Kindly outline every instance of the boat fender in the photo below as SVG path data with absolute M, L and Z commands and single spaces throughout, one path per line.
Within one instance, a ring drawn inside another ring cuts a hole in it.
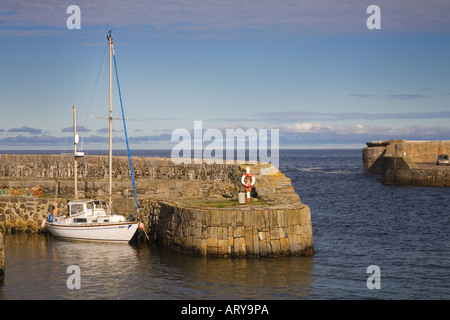
M 140 229 L 144 229 L 144 225 L 141 221 L 141 223 L 139 223 L 138 228 Z
M 48 218 L 48 222 L 52 222 L 53 220 L 53 214 L 50 214 Z

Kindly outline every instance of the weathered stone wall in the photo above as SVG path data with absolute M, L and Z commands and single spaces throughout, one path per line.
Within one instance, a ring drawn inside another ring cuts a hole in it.
M 199 164 L 174 164 L 170 158 L 157 158 L 135 157 L 132 160 L 138 193 L 142 196 L 162 198 L 173 196 L 183 196 L 187 197 L 204 196 L 212 189 L 225 193 L 236 193 L 243 189 L 239 181 L 248 166 L 256 177 L 255 191 L 259 198 L 270 199 L 274 197 L 281 197 L 283 201 L 298 201 L 299 197 L 295 193 L 290 180 L 269 164 L 260 163 L 256 164 L 217 164 L 206 160 Z M 31 185 L 40 185 L 46 194 L 53 195 L 57 184 L 59 194 L 73 194 L 74 184 L 73 156 L 65 155 L 0 155 L 0 187 L 9 188 L 27 187 Z M 107 177 L 108 159 L 104 156 L 87 156 L 78 160 L 77 172 L 78 176 L 78 189 L 82 197 L 94 197 L 104 195 L 107 188 Z M 127 157 L 113 157 L 113 190 L 119 193 L 132 188 L 130 171 Z M 192 181 L 196 184 L 193 188 Z
M 438 154 L 450 154 L 450 141 L 415 141 L 393 140 L 397 142 L 398 153 L 401 153 L 406 156 L 410 158 L 412 162 L 419 163 L 429 162 L 431 163 L 436 161 Z M 387 152 L 385 153 L 395 156 L 395 142 L 393 145 L 392 142 L 387 148 Z
M 386 145 L 388 145 L 383 142 L 371 143 L 368 142 L 368 147 L 364 148 L 362 154 L 363 165 L 364 173 L 371 173 L 375 174 L 377 173 L 381 173 L 382 167 L 383 158 L 386 152 Z
M 170 158 L 136 157 L 132 157 L 134 176 L 137 179 L 143 178 L 155 180 L 160 179 L 170 179 L 207 180 L 227 182 L 231 182 L 234 178 L 234 170 L 240 170 L 239 164 L 218 164 L 211 161 L 205 161 L 200 164 L 174 164 Z M 28 155 L 2 154 L 0 157 L 0 177 L 9 178 L 73 178 L 74 173 L 73 162 L 73 155 Z M 86 156 L 77 160 L 77 174 L 79 179 L 108 179 L 108 156 Z M 131 177 L 128 159 L 128 157 L 113 157 L 113 167 L 112 174 L 114 179 L 127 179 Z
M 175 247 L 182 250 L 203 255 L 236 256 L 269 256 L 292 255 L 312 255 L 313 248 L 312 228 L 310 210 L 308 206 L 269 208 L 265 207 L 221 208 L 223 209 L 187 206 L 182 203 L 169 203 L 161 200 L 154 208 L 152 214 L 157 223 L 151 226 L 152 238 L 156 235 L 161 242 L 168 246 Z
M 48 216 L 49 211 L 53 212 L 53 210 L 55 203 L 55 199 L 34 197 L 30 196 L 23 196 L 9 195 L 7 196 L 0 196 L 0 232 L 39 232 L 42 228 L 42 223 Z M 58 199 L 56 203 L 58 212 L 67 212 L 66 204 L 67 202 L 62 199 Z
M 428 167 L 421 167 L 411 162 L 410 158 L 403 156 L 405 157 L 384 157 L 383 168 L 381 176 L 381 180 L 383 184 L 407 185 L 426 186 L 443 187 L 450 186 L 450 167 L 444 166 L 437 167 L 432 168 Z

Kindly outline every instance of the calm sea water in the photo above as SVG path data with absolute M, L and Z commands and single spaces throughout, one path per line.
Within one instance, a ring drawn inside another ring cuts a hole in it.
M 322 299 L 450 299 L 450 212 L 450 188 L 388 186 L 382 185 L 378 176 L 362 174 L 361 150 L 280 150 L 280 170 L 290 178 L 302 202 L 311 207 L 315 253 L 313 257 L 256 258 L 238 258 L 228 259 L 196 256 L 170 251 L 143 243 L 125 245 L 66 242 L 43 235 L 11 234 L 5 235 L 6 264 L 5 277 L 0 283 L 0 299 L 253 299 L 270 300 Z M 381 289 L 368 289 L 366 280 L 372 275 L 366 271 L 370 265 L 379 266 Z M 80 289 L 68 289 L 67 281 L 71 275 L 67 269 L 74 264 L 80 268 Z M 158 156 L 170 156 L 170 151 L 137 152 L 135 155 Z

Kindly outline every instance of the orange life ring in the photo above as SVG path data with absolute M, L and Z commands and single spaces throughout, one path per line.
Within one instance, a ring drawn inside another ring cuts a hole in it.
M 249 173 L 247 173 L 241 177 L 241 182 L 244 187 L 248 188 L 252 187 L 255 183 L 255 179 L 256 180 L 253 174 Z M 245 181 L 248 176 L 251 180 L 248 184 L 246 181 Z

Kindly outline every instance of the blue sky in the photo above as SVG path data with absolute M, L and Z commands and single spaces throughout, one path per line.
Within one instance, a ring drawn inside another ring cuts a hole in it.
M 446 0 L 419 1 L 301 0 L 279 1 L 259 0 L 221 1 L 217 0 L 83 1 L 20 1 L 1 0 L 0 11 L 0 149 L 47 149 L 72 150 L 72 105 L 77 105 L 77 121 L 85 148 L 102 148 L 107 138 L 105 130 L 107 123 L 91 116 L 106 116 L 108 111 L 106 65 L 103 73 L 107 31 L 112 29 L 130 144 L 133 149 L 172 148 L 171 135 L 176 128 L 192 129 L 195 121 L 202 121 L 204 129 L 279 129 L 281 148 L 362 148 L 369 140 L 398 139 L 431 139 L 448 140 L 450 136 L 450 18 L 450 2 Z M 381 8 L 381 30 L 369 30 L 365 24 L 370 15 L 365 10 L 373 3 Z M 65 10 L 74 3 L 81 8 L 81 29 L 67 29 L 66 22 L 70 15 Z M 122 123 L 116 121 L 118 148 L 124 148 Z M 120 117 L 119 98 L 114 94 L 114 115 Z

